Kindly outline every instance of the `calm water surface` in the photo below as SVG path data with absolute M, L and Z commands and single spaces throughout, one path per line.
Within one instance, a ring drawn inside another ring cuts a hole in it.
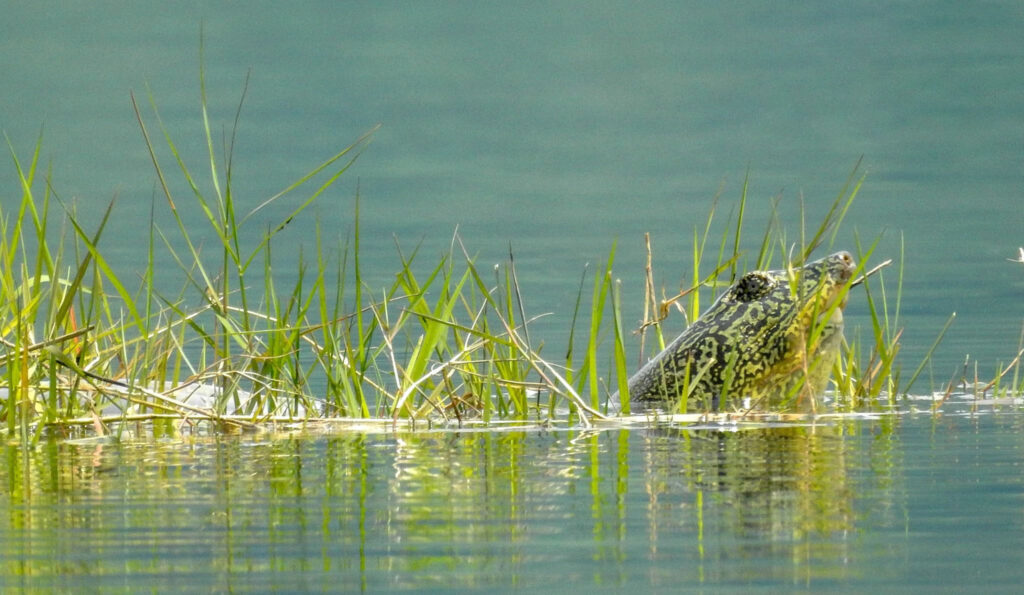
M 0 588 L 227 590 L 348 590 L 479 588 L 700 588 L 911 588 L 953 590 L 967 586 L 1006 590 L 1019 587 L 1024 546 L 1024 417 L 1014 412 L 915 415 L 823 425 L 750 429 L 559 431 L 310 436 L 111 444 L 45 444 L 32 451 L 6 447 L 0 467 Z
M 131 287 L 143 262 L 156 181 L 128 99 L 132 89 L 145 108 L 149 91 L 203 190 L 208 190 L 199 106 L 199 28 L 204 26 L 209 107 L 216 138 L 232 124 L 247 71 L 251 74 L 234 153 L 235 197 L 243 211 L 255 206 L 378 123 L 383 124 L 366 153 L 315 209 L 290 224 L 275 247 L 274 277 L 283 285 L 294 279 L 299 250 L 310 250 L 314 220 L 341 239 L 349 232 L 357 183 L 362 197 L 363 276 L 373 288 L 389 284 L 398 268 L 393 236 L 407 249 L 420 242 L 424 266 L 435 264 L 457 227 L 480 264 L 501 262 L 513 247 L 528 312 L 554 312 L 531 330 L 551 353 L 563 352 L 582 266 L 605 260 L 615 239 L 627 323 L 641 319 L 643 233 L 651 232 L 659 285 L 687 287 L 692 238 L 720 188 L 719 229 L 750 172 L 745 259 L 756 249 L 776 197 L 790 241 L 799 241 L 801 202 L 810 225 L 821 216 L 861 155 L 869 177 L 834 246 L 851 249 L 884 233 L 875 261 L 907 251 L 902 303 L 904 377 L 915 367 L 951 311 L 959 317 L 918 387 L 945 382 L 968 354 L 981 362 L 983 376 L 1016 353 L 1024 310 L 1024 266 L 1007 261 L 1024 242 L 1024 5 L 1017 1 L 820 3 L 524 2 L 426 3 L 345 2 L 9 3 L 0 22 L 0 127 L 24 162 L 43 129 L 42 163 L 53 168 L 51 192 L 78 209 L 88 228 L 115 193 L 119 199 L 100 248 Z M 1012 410 L 997 414 L 926 416 L 759 430 L 458 433 L 110 444 L 47 444 L 31 451 L 7 447 L 0 467 L 0 586 L 76 589 L 339 589 L 495 587 L 759 587 L 956 589 L 959 585 L 1018 587 L 1024 558 L 1021 415 Z M 0 204 L 6 217 L 21 191 L 13 167 L 0 164 Z M 267 209 L 249 222 L 251 245 L 296 204 Z M 855 293 L 846 312 L 851 335 L 867 323 L 865 300 Z M 173 296 L 184 280 L 165 255 L 157 282 Z M 171 176 L 172 189 L 185 205 L 190 192 L 180 176 Z M 155 222 L 169 222 L 164 202 L 155 200 Z M 196 210 L 185 215 L 201 237 L 202 215 Z

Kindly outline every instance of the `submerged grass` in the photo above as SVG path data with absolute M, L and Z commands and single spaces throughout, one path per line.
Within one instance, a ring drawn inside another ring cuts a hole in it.
M 629 330 L 623 324 L 621 289 L 613 274 L 615 247 L 590 281 L 584 269 L 573 313 L 565 360 L 557 365 L 542 357 L 532 338 L 512 255 L 490 275 L 480 270 L 456 233 L 446 254 L 423 270 L 416 249 L 408 255 L 398 246 L 398 271 L 391 285 L 373 290 L 364 280 L 357 190 L 352 231 L 335 263 L 317 225 L 312 258 L 300 257 L 295 282 L 281 286 L 273 274 L 273 239 L 352 167 L 372 139 L 373 129 L 247 213 L 239 212 L 234 193 L 232 153 L 242 100 L 222 158 L 215 149 L 201 75 L 201 113 L 206 146 L 205 185 L 187 165 L 150 95 L 148 117 L 131 98 L 163 199 L 175 224 L 171 232 L 160 228 L 151 215 L 146 267 L 133 289 L 107 263 L 100 246 L 115 201 L 109 203 L 95 229 L 85 230 L 74 206 L 61 202 L 52 191 L 49 172 L 40 172 L 41 137 L 26 163 L 8 143 L 20 186 L 16 209 L 0 208 L 0 418 L 5 439 L 29 444 L 48 431 L 62 435 L 116 433 L 143 422 L 157 435 L 198 424 L 224 430 L 258 428 L 270 422 L 355 419 L 410 423 L 563 423 L 589 425 L 606 417 L 609 393 L 627 393 Z M 834 366 L 833 379 L 840 410 L 877 408 L 883 395 L 890 405 L 913 385 L 925 363 L 902 385 L 898 365 L 902 264 L 894 297 L 887 293 L 882 272 L 861 277 L 873 322 L 869 339 L 855 334 Z M 737 209 L 715 241 L 717 195 L 703 227 L 694 227 L 692 286 L 672 296 L 657 296 L 649 236 L 640 358 L 665 347 L 662 323 L 673 309 L 692 322 L 703 305 L 744 272 L 740 266 L 748 186 L 745 180 Z M 756 250 L 755 267 L 799 265 L 824 244 L 830 246 L 865 177 L 856 167 L 818 227 L 792 244 L 775 210 Z M 1016 396 L 1024 388 L 1019 354 L 981 392 Z M 274 203 L 293 204 L 281 220 L 262 231 L 249 230 L 253 215 Z M 167 271 L 157 267 L 159 253 L 175 261 L 184 282 L 174 294 L 164 293 Z M 185 208 L 201 213 L 206 230 L 186 225 Z M 860 275 L 878 241 L 857 253 Z M 171 175 L 186 183 L 184 197 L 172 191 Z M 589 306 L 583 302 L 587 283 L 592 283 Z M 197 238 L 214 236 L 213 250 Z M 677 411 L 689 411 L 685 398 Z

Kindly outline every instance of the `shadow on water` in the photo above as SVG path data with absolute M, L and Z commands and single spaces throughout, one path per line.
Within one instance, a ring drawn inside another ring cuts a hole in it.
M 182 444 L 42 444 L 34 450 L 6 447 L 0 473 L 0 545 L 3 557 L 0 587 L 90 588 L 129 584 L 180 588 L 189 585 L 218 589 L 331 587 L 348 589 L 542 586 L 570 583 L 617 585 L 639 581 L 655 586 L 727 582 L 780 581 L 801 583 L 850 577 L 849 552 L 865 515 L 898 515 L 901 508 L 890 420 L 821 426 L 771 427 L 743 431 L 656 429 L 643 431 L 427 433 L 282 438 L 259 443 L 223 439 Z

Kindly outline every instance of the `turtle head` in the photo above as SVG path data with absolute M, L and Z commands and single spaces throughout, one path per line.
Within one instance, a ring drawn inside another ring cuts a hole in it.
M 856 269 L 855 260 L 849 252 L 842 251 L 796 268 L 787 269 L 791 289 L 802 305 L 802 322 L 809 326 L 813 319 L 829 319 L 837 316 L 840 323 L 842 319 L 842 310 L 846 305 L 848 299 L 850 282 Z

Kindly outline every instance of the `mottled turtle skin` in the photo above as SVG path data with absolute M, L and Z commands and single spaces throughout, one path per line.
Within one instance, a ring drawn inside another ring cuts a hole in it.
M 745 274 L 664 350 L 640 369 L 628 382 L 631 401 L 641 407 L 673 407 L 679 402 L 685 387 L 689 389 L 688 410 L 715 410 L 748 396 L 761 406 L 777 404 L 805 380 L 804 389 L 817 396 L 824 389 L 842 341 L 843 325 L 842 309 L 845 305 L 848 285 L 855 268 L 854 260 L 848 252 L 840 252 L 801 267 L 786 270 L 756 271 Z

